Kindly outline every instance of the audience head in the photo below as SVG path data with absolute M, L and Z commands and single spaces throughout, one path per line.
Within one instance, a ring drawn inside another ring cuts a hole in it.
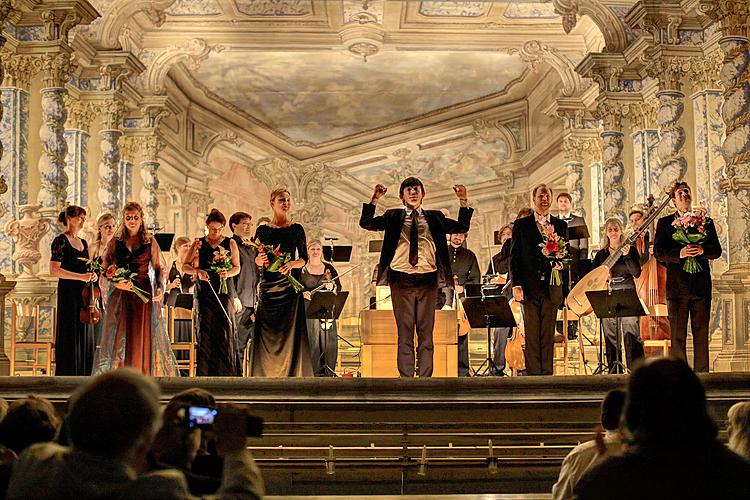
M 626 398 L 626 392 L 619 389 L 608 391 L 601 405 L 601 424 L 604 429 L 612 431 L 618 429 L 620 424 L 622 414 Z
M 734 404 L 729 410 L 728 415 L 727 431 L 728 435 L 728 447 L 733 451 L 748 460 L 750 460 L 750 402 L 742 402 Z
M 200 388 L 191 388 L 175 395 L 169 402 L 164 409 L 162 416 L 163 425 L 156 435 L 152 446 L 151 453 L 155 460 L 179 467 L 189 469 L 200 449 L 203 437 L 201 429 L 195 428 L 190 428 L 185 425 L 187 411 L 190 406 L 207 407 L 216 407 L 216 401 L 212 394 Z
M 4 445 L 19 454 L 27 447 L 35 443 L 52 441 L 55 437 L 61 422 L 52 404 L 46 399 L 29 396 L 28 398 L 17 400 L 9 404 L 7 415 L 0 423 L 0 444 Z
M 408 177 L 403 180 L 399 188 L 399 197 L 404 205 L 412 209 L 416 209 L 420 207 L 425 196 L 426 192 L 423 183 L 417 177 Z
M 159 409 L 159 389 L 154 381 L 132 369 L 123 368 L 96 377 L 75 391 L 71 397 L 67 420 L 70 441 L 75 449 L 99 456 L 125 460 L 138 470 L 145 466 L 145 459 L 156 431 L 160 426 Z
M 87 213 L 85 209 L 81 207 L 73 205 L 69 205 L 62 211 L 58 215 L 57 221 L 69 230 L 75 232 L 79 231 L 83 226 L 85 222 Z
M 230 216 L 229 222 L 230 230 L 241 238 L 250 237 L 252 232 L 252 216 L 245 212 L 239 211 L 241 212 L 236 212 Z
M 625 412 L 625 423 L 636 444 L 669 449 L 690 447 L 697 449 L 715 442 L 718 430 L 716 425 L 709 415 L 703 386 L 686 362 L 672 358 L 656 358 L 647 361 L 633 371 L 630 377 Z

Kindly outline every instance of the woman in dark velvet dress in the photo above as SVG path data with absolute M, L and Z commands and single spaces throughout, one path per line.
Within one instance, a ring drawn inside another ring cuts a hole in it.
M 295 291 L 288 281 L 285 275 L 291 273 L 299 279 L 299 271 L 307 262 L 306 235 L 301 225 L 291 223 L 288 216 L 291 205 L 290 193 L 284 188 L 273 190 L 270 198 L 273 217 L 269 224 L 259 226 L 256 231 L 256 238 L 266 246 L 279 249 L 282 253 L 290 253 L 293 259 L 282 266 L 278 272 L 263 271 L 261 278 L 259 304 L 257 309 L 252 347 L 252 361 L 251 375 L 262 377 L 290 377 L 313 376 L 302 293 Z M 268 262 L 265 252 L 259 252 L 255 262 L 262 267 Z
M 197 313 L 196 317 L 198 350 L 196 375 L 201 376 L 240 376 L 242 372 L 242 365 L 239 357 L 237 332 L 235 328 L 233 298 L 235 296 L 233 280 L 226 279 L 228 293 L 220 293 L 220 280 L 235 276 L 240 272 L 239 252 L 235 241 L 221 234 L 226 224 L 225 215 L 213 208 L 206 218 L 207 235 L 195 242 L 191 251 L 191 257 L 183 268 L 186 273 L 193 272 L 197 278 L 194 307 Z M 218 272 L 210 270 L 215 255 L 220 252 L 220 248 L 228 252 L 232 266 L 231 270 Z
M 324 320 L 318 319 L 307 319 L 308 340 L 311 352 L 311 361 L 315 376 L 326 376 L 333 375 L 331 371 L 335 372 L 338 353 L 338 339 L 336 322 L 328 320 L 326 328 L 322 328 Z M 302 269 L 300 281 L 305 287 L 303 294 L 305 301 L 305 310 L 309 307 L 312 298 L 311 291 L 322 285 L 326 285 L 317 293 L 334 291 L 338 293 L 342 287 L 340 281 L 335 279 L 338 275 L 336 269 L 330 264 L 322 260 L 322 246 L 319 240 L 313 240 L 308 245 L 308 262 Z
M 59 376 L 86 376 L 91 374 L 95 346 L 93 325 L 80 323 L 79 315 L 82 305 L 82 290 L 88 283 L 97 279 L 97 274 L 88 271 L 86 261 L 89 257 L 86 241 L 77 236 L 86 219 L 86 212 L 82 207 L 68 206 L 58 217 L 58 221 L 66 227 L 66 231 L 55 238 L 51 245 L 50 275 L 58 278 L 55 356 L 56 366 L 55 374 Z
M 178 376 L 176 363 L 163 322 L 162 313 L 163 284 L 160 251 L 156 240 L 145 230 L 143 209 L 137 202 L 129 202 L 124 206 L 122 218 L 123 224 L 109 243 L 103 259 L 106 278 L 108 266 L 113 265 L 119 268 L 128 268 L 137 274 L 132 282 L 110 282 L 100 348 L 95 358 L 93 374 L 98 374 L 122 367 L 131 367 L 146 375 L 161 376 Z M 144 303 L 133 291 L 133 284 L 148 293 L 148 301 Z M 155 278 L 152 283 L 151 272 Z

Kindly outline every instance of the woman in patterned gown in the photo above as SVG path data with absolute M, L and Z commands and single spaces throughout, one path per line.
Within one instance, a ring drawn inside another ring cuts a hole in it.
M 290 253 L 293 259 L 282 266 L 278 272 L 263 271 L 260 283 L 259 305 L 257 309 L 252 349 L 252 364 L 251 375 L 262 377 L 288 377 L 313 376 L 302 293 L 294 290 L 284 274 L 291 274 L 299 278 L 299 270 L 306 264 L 307 258 L 306 236 L 302 226 L 291 222 L 288 215 L 291 207 L 291 195 L 285 187 L 273 190 L 269 199 L 274 216 L 269 224 L 258 226 L 255 237 L 266 247 L 277 248 L 283 253 Z M 265 252 L 259 252 L 255 263 L 263 268 L 268 260 Z
M 95 359 L 94 374 L 103 373 L 120 367 L 129 366 L 147 375 L 160 376 L 178 376 L 175 357 L 172 352 L 162 316 L 163 283 L 160 251 L 156 239 L 145 229 L 143 209 L 137 202 L 129 202 L 124 206 L 121 225 L 110 242 L 103 257 L 103 263 L 106 278 L 109 266 L 128 268 L 137 274 L 133 282 L 110 282 L 100 348 Z M 133 291 L 133 284 L 150 294 L 145 304 Z
M 226 224 L 224 214 L 213 208 L 206 218 L 207 235 L 194 243 L 190 257 L 183 267 L 184 273 L 192 273 L 197 277 L 194 308 L 197 312 L 197 338 L 198 346 L 196 375 L 201 376 L 241 376 L 242 366 L 239 356 L 237 332 L 235 327 L 233 299 L 235 295 L 233 279 L 226 279 L 237 275 L 240 271 L 239 254 L 236 241 L 221 234 Z M 223 251 L 227 252 L 231 262 L 231 269 L 217 272 L 210 269 L 214 257 Z M 228 293 L 221 293 L 221 278 L 226 280 Z
M 94 354 L 94 336 L 93 325 L 81 323 L 79 315 L 82 305 L 82 290 L 91 281 L 96 280 L 96 274 L 87 270 L 88 248 L 85 240 L 76 236 L 85 223 L 86 211 L 79 206 L 68 206 L 58 217 L 58 221 L 66 227 L 65 232 L 57 236 L 51 244 L 50 276 L 58 277 L 56 334 L 55 351 L 56 368 L 55 374 L 59 376 L 81 376 L 90 375 Z

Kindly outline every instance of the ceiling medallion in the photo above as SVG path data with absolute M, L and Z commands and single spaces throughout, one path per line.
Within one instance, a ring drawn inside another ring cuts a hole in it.
M 367 62 L 367 58 L 373 56 L 379 52 L 379 48 L 374 44 L 367 42 L 358 42 L 349 46 L 349 52 L 357 56 L 362 58 L 364 62 Z

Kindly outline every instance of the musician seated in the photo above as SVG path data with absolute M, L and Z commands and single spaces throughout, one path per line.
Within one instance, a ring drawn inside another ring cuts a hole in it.
M 631 245 L 624 245 L 623 225 L 617 217 L 606 220 L 605 227 L 606 235 L 602 242 L 602 249 L 597 252 L 594 259 L 594 267 L 600 266 L 612 255 L 622 248 L 622 254 L 610 269 L 610 280 L 609 284 L 611 289 L 635 289 L 635 279 L 641 275 L 641 267 L 639 255 L 637 249 Z M 618 365 L 617 361 L 622 359 L 618 336 L 618 327 L 624 341 L 627 364 L 629 368 L 637 359 L 644 357 L 643 342 L 640 336 L 640 323 L 638 317 L 624 317 L 620 318 L 602 318 L 602 328 L 605 339 L 607 363 L 610 373 L 623 373 L 622 366 Z

